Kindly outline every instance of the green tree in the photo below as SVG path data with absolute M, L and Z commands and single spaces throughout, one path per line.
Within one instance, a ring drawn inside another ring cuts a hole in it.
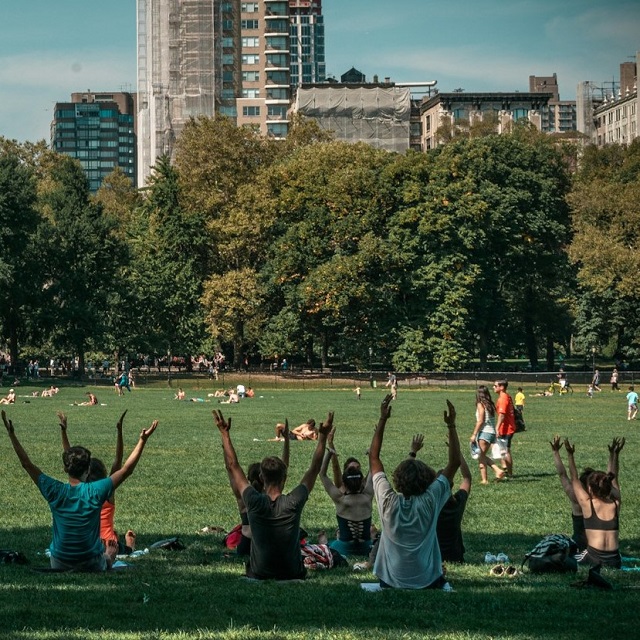
M 20 341 L 25 339 L 34 314 L 42 283 L 39 273 L 39 263 L 40 257 L 34 245 L 34 240 L 40 220 L 36 207 L 36 183 L 33 168 L 21 159 L 20 150 L 12 145 L 2 145 L 0 149 L 0 245 L 3 249 L 0 253 L 0 322 L 1 336 L 8 342 L 11 359 L 14 367 L 18 364 Z
M 156 353 L 168 353 L 189 356 L 201 349 L 204 336 L 204 317 L 200 300 L 203 291 L 204 271 L 207 242 L 204 232 L 204 217 L 195 213 L 186 213 L 182 203 L 182 194 L 177 170 L 170 163 L 168 157 L 161 157 L 154 168 L 145 193 L 145 199 L 131 228 L 131 246 L 133 262 L 131 268 L 130 283 L 136 296 L 140 320 L 137 342 L 139 349 Z
M 107 310 L 112 302 L 112 296 L 116 286 L 116 267 L 125 254 L 123 245 L 114 235 L 114 221 L 102 212 L 102 208 L 91 200 L 87 179 L 79 162 L 67 156 L 51 156 L 47 162 L 40 203 L 47 221 L 42 227 L 39 240 L 43 262 L 43 272 L 46 276 L 42 310 L 43 322 L 48 325 L 50 344 L 64 353 L 78 355 L 80 373 L 84 371 L 85 352 L 90 349 L 100 350 L 107 328 Z

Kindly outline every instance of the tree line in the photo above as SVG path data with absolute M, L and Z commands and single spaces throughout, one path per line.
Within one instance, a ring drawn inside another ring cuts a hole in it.
M 93 196 L 79 162 L 49 150 L 43 142 L 20 144 L 0 137 L 0 332 L 14 363 L 35 354 L 76 356 L 83 371 L 86 353 L 211 354 L 221 349 L 238 367 L 245 358 L 272 360 L 275 354 L 312 366 L 340 362 L 367 368 L 372 359 L 402 371 L 459 369 L 477 357 L 482 364 L 490 354 L 523 355 L 533 366 L 553 367 L 555 353 L 590 352 L 631 362 L 640 356 L 638 219 L 640 215 L 640 144 L 580 149 L 520 125 L 507 135 L 481 134 L 459 137 L 428 153 L 393 154 L 364 145 L 339 142 L 310 122 L 296 120 L 286 141 L 274 141 L 222 118 L 192 119 L 179 140 L 174 161 L 160 157 L 146 186 L 136 190 L 122 172 L 115 170 Z

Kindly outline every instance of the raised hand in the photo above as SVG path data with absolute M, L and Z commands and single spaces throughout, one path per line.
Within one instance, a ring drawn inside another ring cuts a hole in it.
M 323 435 L 328 436 L 331 431 L 333 427 L 334 412 L 329 411 L 326 421 L 321 423 L 319 429 L 319 434 Z
M 386 420 L 391 416 L 391 408 L 390 404 L 393 398 L 392 394 L 387 394 L 383 400 L 381 404 L 380 413 L 380 418 Z
M 455 408 L 451 402 L 448 399 L 447 402 L 448 411 L 444 411 L 444 421 L 448 428 L 454 428 L 457 426 L 455 425 L 456 413 Z
M 411 451 L 415 453 L 417 453 L 423 446 L 424 435 L 422 434 L 415 434 L 412 439 L 411 447 Z
M 626 441 L 624 437 L 620 438 L 619 438 L 616 446 L 615 453 L 620 453 L 621 451 L 624 447 Z
M 60 411 L 56 413 L 59 420 L 59 425 L 61 429 L 61 430 L 65 431 L 67 428 L 67 418 L 65 414 Z
M 555 435 L 553 439 L 550 443 L 551 447 L 554 452 L 558 451 L 562 448 L 563 444 L 561 439 L 559 435 Z
M 289 429 L 288 420 L 286 417 L 285 421 L 284 426 L 282 433 L 284 440 L 288 440 L 289 438 Z M 231 419 L 229 419 L 229 430 L 230 428 L 230 423 Z
M 1 415 L 4 425 L 7 430 L 10 434 L 14 433 L 14 429 L 12 421 L 7 419 L 5 410 L 2 410 Z
M 217 426 L 221 433 L 224 432 L 229 432 L 231 428 L 231 417 L 226 422 L 221 411 L 219 410 L 214 410 L 213 415 Z M 288 428 L 288 422 L 287 425 Z
M 571 445 L 568 438 L 565 438 L 564 443 L 565 448 L 567 452 L 569 455 L 573 455 L 575 451 L 575 445 Z
M 334 425 L 327 437 L 327 447 L 331 450 L 335 450 L 334 443 L 334 439 L 336 428 Z
M 145 443 L 158 426 L 158 421 L 154 420 L 151 425 L 148 429 L 144 429 L 141 431 L 140 438 L 141 439 L 142 439 Z
M 125 415 L 126 417 L 127 410 L 125 410 L 121 416 L 116 426 L 117 430 L 121 430 L 123 426 L 123 422 Z

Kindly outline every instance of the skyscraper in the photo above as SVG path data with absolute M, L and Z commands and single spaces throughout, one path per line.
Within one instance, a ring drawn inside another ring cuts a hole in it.
M 277 138 L 284 138 L 288 130 L 288 113 L 295 90 L 302 82 L 323 82 L 325 77 L 324 28 L 321 0 L 261 0 L 261 2 L 241 2 L 242 88 L 242 95 L 238 102 L 238 124 L 255 126 L 262 134 Z
M 240 91 L 240 0 L 137 0 L 138 68 L 138 140 L 138 185 L 143 186 L 157 158 L 162 155 L 173 156 L 177 139 L 188 119 L 202 115 L 212 117 L 217 113 L 236 117 L 236 100 Z
M 91 191 L 96 192 L 106 176 L 118 167 L 136 184 L 136 173 L 135 97 L 131 93 L 115 92 L 88 92 L 72 93 L 71 102 L 57 103 L 54 108 L 54 116 L 51 126 L 51 147 L 54 151 L 71 156 L 79 160 L 88 178 Z

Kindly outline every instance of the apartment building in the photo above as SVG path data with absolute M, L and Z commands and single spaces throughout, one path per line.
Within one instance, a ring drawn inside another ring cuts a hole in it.
M 135 120 L 136 104 L 135 95 L 127 92 L 87 92 L 72 93 L 70 102 L 55 103 L 50 132 L 51 148 L 55 151 L 78 159 L 88 178 L 90 190 L 95 193 L 99 189 L 104 178 L 118 166 L 136 185 L 136 125 Z
M 447 130 L 455 136 L 456 129 L 464 129 L 483 122 L 489 122 L 494 125 L 497 133 L 503 133 L 511 130 L 513 123 L 523 120 L 528 121 L 542 132 L 543 115 L 554 93 L 470 93 L 461 92 L 440 93 L 424 99 L 421 106 L 422 134 L 422 149 L 426 150 L 434 148 L 444 143 L 443 131 Z
M 254 126 L 264 135 L 279 139 L 286 137 L 289 123 L 288 114 L 295 88 L 303 82 L 321 82 L 325 80 L 324 27 L 321 0 L 261 0 L 261 2 L 241 2 L 241 41 L 242 89 L 237 109 L 239 125 Z
M 547 107 L 542 112 L 542 118 L 541 131 L 549 133 L 560 133 L 573 132 L 577 131 L 577 113 L 575 100 L 561 100 L 560 98 L 557 74 L 550 76 L 529 76 L 529 91 L 532 93 L 552 93 L 552 97 L 549 101 Z

